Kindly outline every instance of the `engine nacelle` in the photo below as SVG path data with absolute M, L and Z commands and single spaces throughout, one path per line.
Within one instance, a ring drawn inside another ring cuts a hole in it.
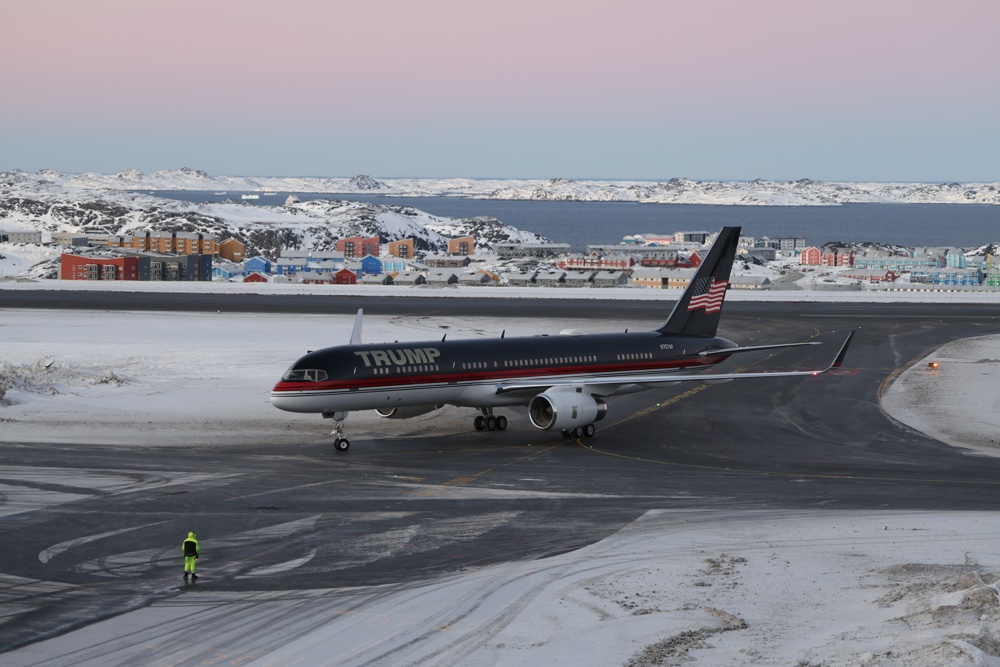
M 608 407 L 603 400 L 578 391 L 573 387 L 550 389 L 532 398 L 528 407 L 529 419 L 536 428 L 547 430 L 564 430 L 589 425 L 604 418 Z
M 426 414 L 443 407 L 443 405 L 424 405 L 420 406 L 416 406 L 387 409 L 376 409 L 375 411 L 380 417 L 390 419 L 407 419 L 412 418 Z

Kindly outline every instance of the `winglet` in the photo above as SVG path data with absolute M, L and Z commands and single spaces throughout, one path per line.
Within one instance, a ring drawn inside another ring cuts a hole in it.
M 362 329 L 363 309 L 359 309 L 357 312 L 352 333 L 351 335 L 350 344 L 356 345 L 362 344 Z
M 852 330 L 842 346 L 835 359 L 829 369 L 838 368 L 842 365 L 849 346 L 857 330 Z

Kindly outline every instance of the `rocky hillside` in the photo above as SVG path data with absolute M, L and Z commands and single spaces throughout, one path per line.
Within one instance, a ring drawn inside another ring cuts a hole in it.
M 212 233 L 220 239 L 235 238 L 245 244 L 248 257 L 260 254 L 274 260 L 282 248 L 332 250 L 338 239 L 353 236 L 378 236 L 383 243 L 412 237 L 418 249 L 429 252 L 444 251 L 450 238 L 472 236 L 477 239 L 477 247 L 488 251 L 493 243 L 515 241 L 540 242 L 544 237 L 505 225 L 493 218 L 452 219 L 433 216 L 412 207 L 380 205 L 332 199 L 295 202 L 285 206 L 253 206 L 231 201 L 214 204 L 193 204 L 125 191 L 81 187 L 51 180 L 44 174 L 34 176 L 18 172 L 0 174 L 0 227 L 38 230 L 50 232 L 65 231 L 90 233 L 127 234 L 147 229 L 155 230 Z

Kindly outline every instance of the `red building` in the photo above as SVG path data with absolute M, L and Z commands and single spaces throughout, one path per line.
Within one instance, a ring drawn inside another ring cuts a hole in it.
M 341 239 L 336 242 L 336 250 L 343 253 L 345 258 L 355 258 L 359 259 L 368 255 L 375 257 L 379 257 L 380 251 L 380 241 L 379 237 L 365 238 L 361 236 Z
M 803 249 L 800 256 L 800 264 L 805 265 L 835 267 L 853 267 L 854 259 L 854 253 L 852 249 L 839 249 L 823 251 L 819 248 L 811 246 Z
M 659 257 L 642 257 L 639 264 L 644 267 L 671 268 L 697 268 L 702 263 L 702 259 L 698 252 L 694 251 L 686 258 L 679 254 L 673 253 Z
M 817 247 L 811 246 L 803 249 L 800 256 L 800 263 L 803 265 L 808 265 L 813 266 L 821 264 L 822 251 Z
M 843 249 L 841 250 L 827 251 L 822 254 L 820 260 L 820 264 L 830 267 L 854 267 L 854 253 L 853 249 Z
M 81 256 L 69 254 L 62 254 L 60 265 L 60 278 L 66 280 L 138 280 L 139 262 L 138 257 L 107 257 Z
M 269 282 L 268 277 L 260 272 L 256 271 L 251 273 L 244 277 L 243 282 L 246 283 L 265 283 Z
M 614 270 L 630 270 L 635 264 L 635 260 L 630 256 L 594 257 L 596 256 L 579 256 L 577 257 L 569 257 L 555 263 L 560 268 L 566 270 L 582 270 L 587 269 L 616 271 Z
M 340 285 L 355 285 L 357 282 L 357 275 L 355 272 L 348 269 L 342 269 L 334 274 L 334 283 Z

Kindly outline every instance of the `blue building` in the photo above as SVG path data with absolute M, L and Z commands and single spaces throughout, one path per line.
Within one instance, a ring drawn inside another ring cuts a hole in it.
M 223 260 L 213 264 L 212 269 L 212 280 L 229 280 L 233 278 L 241 278 L 247 274 L 246 268 L 241 264 Z
M 243 263 L 247 273 L 258 272 L 266 274 L 272 274 L 272 264 L 270 260 L 260 256 L 256 256 L 247 260 Z
M 956 286 L 979 286 L 982 282 L 983 274 L 979 268 L 939 268 L 937 269 L 916 269 L 911 272 L 910 282 L 914 284 L 926 284 Z
M 291 257 L 289 258 L 279 257 L 274 264 L 274 273 L 285 276 L 290 275 L 295 275 L 306 270 L 308 262 L 308 258 L 302 257 Z
M 944 259 L 939 255 L 919 254 L 898 255 L 879 250 L 870 250 L 855 255 L 853 267 L 857 269 L 870 269 L 882 271 L 892 271 L 898 273 L 926 269 L 941 268 Z
M 362 275 L 377 275 L 382 273 L 383 267 L 381 259 L 368 254 L 360 260 Z
M 957 249 L 949 249 L 945 255 L 945 265 L 949 268 L 957 268 L 962 269 L 967 268 L 966 258 L 963 252 Z
M 405 271 L 411 262 L 411 260 L 404 259 L 391 256 L 380 257 L 381 267 L 381 271 L 384 273 L 394 273 L 400 271 Z
M 283 250 L 281 255 L 274 264 L 274 272 L 278 275 L 293 276 L 308 271 L 315 275 L 338 272 L 344 265 L 344 256 L 342 252 L 290 250 Z

